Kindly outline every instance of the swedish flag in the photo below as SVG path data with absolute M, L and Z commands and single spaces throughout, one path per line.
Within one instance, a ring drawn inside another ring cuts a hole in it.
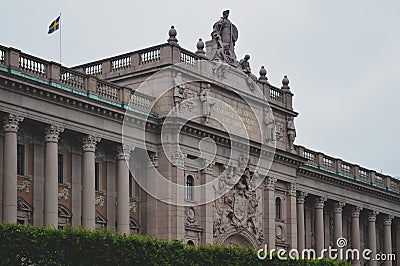
M 51 23 L 49 27 L 48 34 L 50 34 L 54 32 L 59 29 L 60 25 L 60 15 L 58 18 Z

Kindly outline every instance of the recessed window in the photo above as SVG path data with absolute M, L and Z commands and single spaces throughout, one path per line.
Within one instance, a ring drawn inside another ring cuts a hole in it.
M 193 176 L 189 175 L 188 177 L 187 175 L 186 184 L 186 199 L 189 200 L 193 200 L 193 190 L 194 180 Z
M 25 174 L 25 145 L 19 144 L 17 144 L 17 175 L 22 176 L 26 175 Z
M 64 171 L 64 155 L 62 154 L 58 154 L 58 182 L 59 184 L 63 184 L 64 182 L 63 169 Z
M 278 196 L 278 198 L 276 198 L 275 204 L 276 210 L 275 208 L 276 214 L 276 219 L 282 219 L 281 212 L 281 200 Z
M 131 172 L 129 172 L 129 197 L 131 198 L 135 197 L 135 185 L 134 178 Z
M 95 162 L 95 190 L 98 191 L 100 190 L 100 164 L 99 162 Z

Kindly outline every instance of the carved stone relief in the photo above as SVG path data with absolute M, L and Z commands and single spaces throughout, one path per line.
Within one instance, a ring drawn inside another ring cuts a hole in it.
M 185 225 L 188 226 L 195 227 L 199 227 L 200 225 L 200 218 L 199 211 L 197 208 L 191 207 L 186 207 L 185 210 Z
M 253 235 L 261 244 L 263 240 L 262 219 L 262 214 L 259 206 L 261 202 L 260 199 L 256 192 L 251 190 L 250 187 L 251 180 L 253 176 L 247 169 L 244 174 L 240 178 L 236 185 L 224 195 L 213 202 L 214 215 L 213 234 L 214 238 L 217 238 L 233 228 L 238 232 L 246 230 Z

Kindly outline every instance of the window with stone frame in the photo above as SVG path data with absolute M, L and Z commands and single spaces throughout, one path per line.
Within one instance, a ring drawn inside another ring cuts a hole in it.
M 129 198 L 134 198 L 136 193 L 135 188 L 135 182 L 133 174 L 132 174 L 130 170 L 129 173 Z
M 17 175 L 20 176 L 25 176 L 26 174 L 26 145 L 17 143 Z
M 65 164 L 64 161 L 65 157 L 64 154 L 60 153 L 58 155 L 58 182 L 59 184 L 63 184 L 64 182 L 64 168 Z
M 100 191 L 101 189 L 101 166 L 100 162 L 95 162 L 95 191 Z
M 282 201 L 280 197 L 277 197 L 275 201 L 275 211 L 276 219 L 277 219 L 281 220 L 282 218 Z
M 186 200 L 192 200 L 194 199 L 193 194 L 194 179 L 192 175 L 188 175 L 186 179 Z

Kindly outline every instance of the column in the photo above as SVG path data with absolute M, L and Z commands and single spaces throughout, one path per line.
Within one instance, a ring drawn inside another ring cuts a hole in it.
M 291 249 L 298 249 L 298 245 L 297 240 L 298 240 L 297 221 L 297 213 L 296 196 L 297 184 L 295 183 L 290 183 L 288 189 L 288 201 L 289 199 L 288 206 L 288 242 L 290 246 Z M 303 212 L 304 214 L 304 209 Z
M 268 245 L 268 249 L 275 249 L 275 217 L 276 219 L 275 212 L 275 184 L 277 179 L 273 177 L 266 177 L 266 185 L 264 191 L 264 200 L 265 198 L 264 205 L 264 224 L 265 240 Z
M 88 229 L 95 229 L 95 151 L 97 143 L 102 139 L 89 135 L 83 139 L 83 144 L 82 148 L 83 154 L 82 177 L 82 226 Z
M 315 207 L 315 249 L 318 255 L 319 257 L 323 248 L 324 250 L 324 212 L 323 212 L 326 199 L 325 197 L 319 197 L 315 199 L 314 209 Z
M 391 254 L 392 254 L 392 244 L 391 229 L 392 221 L 394 217 L 391 215 L 387 215 L 384 220 L 384 249 L 383 251 L 386 255 Z M 384 265 L 386 266 L 390 266 L 392 265 L 392 261 L 388 261 L 390 260 L 386 261 L 385 260 Z
M 44 190 L 44 225 L 47 227 L 51 226 L 56 227 L 58 226 L 58 142 L 60 134 L 65 130 L 61 127 L 50 125 L 45 130 L 45 157 L 44 184 L 45 189 Z
M 18 127 L 19 123 L 23 121 L 22 117 L 13 114 L 9 114 L 5 116 L 3 125 L 4 133 L 4 148 L 3 165 L 4 169 L 3 176 L 3 197 L 2 201 L 3 215 L 3 222 L 16 223 L 17 221 L 17 135 Z
M 345 203 L 343 202 L 336 202 L 334 205 L 334 210 L 333 208 L 334 216 L 334 238 L 333 240 L 335 249 L 336 248 L 338 248 L 337 244 L 337 240 L 343 236 L 343 232 L 342 215 L 343 208 L 345 205 Z
M 368 248 L 372 250 L 372 252 L 370 256 L 371 258 L 375 258 L 376 256 L 376 231 L 376 215 L 379 213 L 376 211 L 370 211 L 368 217 Z M 377 266 L 376 261 L 372 260 L 370 262 L 369 260 L 369 265 L 373 266 Z
M 396 257 L 397 261 L 400 261 L 400 221 L 397 217 L 396 232 L 395 231 L 396 242 L 396 248 L 397 252 L 396 253 Z M 400 264 L 400 262 L 397 263 Z
M 201 172 L 202 172 L 201 189 L 200 188 L 201 194 L 201 203 L 204 204 L 200 206 L 201 210 L 201 224 L 204 231 L 202 239 L 202 244 L 212 244 L 213 242 L 213 201 L 210 202 L 214 195 L 214 191 L 210 185 L 213 179 L 213 169 L 216 163 L 205 160 L 203 161 L 204 167 Z
M 117 148 L 117 166 L 118 170 L 117 197 L 117 229 L 119 232 L 129 234 L 130 230 L 130 226 L 129 201 L 129 169 L 128 165 L 131 151 L 134 149 L 128 145 L 122 145 Z
M 360 212 L 362 209 L 361 207 L 356 206 L 354 207 L 353 208 L 351 214 L 352 219 L 351 222 L 351 237 L 352 249 L 356 249 L 360 251 L 361 253 L 360 246 L 360 226 L 359 222 Z M 359 266 L 360 264 L 360 260 L 357 260 L 357 259 L 351 262 L 355 265 Z M 361 260 L 361 255 L 360 258 Z
M 145 183 L 146 198 L 147 200 L 146 205 L 147 213 L 146 211 L 147 233 L 149 235 L 155 237 L 157 236 L 157 230 L 158 226 L 157 219 L 158 210 L 157 207 L 158 207 L 156 195 L 158 190 L 157 185 L 158 169 L 157 171 L 158 163 L 158 158 L 157 153 L 150 153 L 150 158 L 147 162 L 146 176 Z
M 298 250 L 300 252 L 305 249 L 305 222 L 304 205 L 305 199 L 308 194 L 307 192 L 300 191 L 297 196 L 297 224 Z

